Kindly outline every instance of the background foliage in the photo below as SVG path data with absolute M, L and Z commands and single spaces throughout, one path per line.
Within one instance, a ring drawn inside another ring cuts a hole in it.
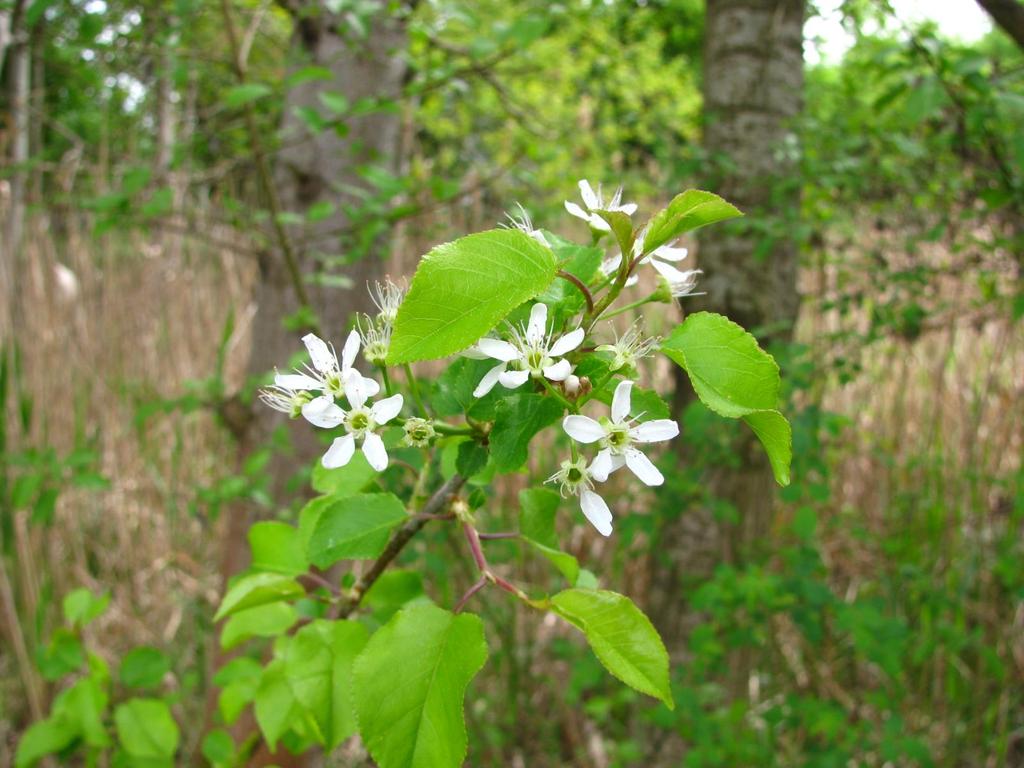
M 7 120 L 0 210 L 23 229 L 15 252 L 5 236 L 2 397 L 0 739 L 0 765 L 60 750 L 70 765 L 116 754 L 127 763 L 285 764 L 285 752 L 270 756 L 252 719 L 259 667 L 274 654 L 238 620 L 219 633 L 212 619 L 236 554 L 257 539 L 231 533 L 239 509 L 268 525 L 297 522 L 310 493 L 337 490 L 306 461 L 283 477 L 273 469 L 304 448 L 280 427 L 239 448 L 238 430 L 259 379 L 248 367 L 265 264 L 280 257 L 283 237 L 317 264 L 308 282 L 342 294 L 360 257 L 395 275 L 408 274 L 422 253 L 465 232 L 491 228 L 518 199 L 542 226 L 569 233 L 562 205 L 579 177 L 625 184 L 631 198 L 656 211 L 676 188 L 712 188 L 733 166 L 701 148 L 704 29 L 703 2 L 466 2 L 281 4 L 198 0 L 37 0 L 0 5 L 21 31 L 4 56 L 6 113 L 18 111 L 11 64 L 18 44 L 30 50 L 28 157 L 18 160 Z M 711 495 L 709 477 L 740 460 L 730 449 L 743 426 L 716 418 L 697 402 L 680 413 L 686 451 L 660 458 L 668 484 L 655 495 L 622 486 L 616 540 L 605 543 L 561 513 L 557 532 L 576 563 L 526 556 L 510 543 L 490 542 L 491 561 L 555 592 L 565 568 L 585 568 L 596 584 L 629 594 L 654 617 L 672 618 L 672 711 L 618 684 L 573 635 L 501 600 L 480 606 L 491 654 L 466 698 L 470 765 L 1016 766 L 1024 762 L 1024 571 L 1022 567 L 1024 361 L 1022 269 L 1024 55 L 1000 29 L 971 44 L 943 38 L 933 25 L 908 23 L 882 2 L 843 5 L 856 42 L 842 60 L 807 67 L 803 111 L 779 152 L 799 159 L 777 189 L 801 188 L 801 210 L 767 207 L 744 219 L 758 237 L 750 259 L 765 266 L 774 242 L 794 237 L 800 247 L 800 314 L 792 343 L 771 328 L 754 329 L 781 363 L 784 409 L 794 428 L 792 483 L 778 494 L 768 537 L 745 536 L 743 511 Z M 392 116 L 401 126 L 400 160 L 357 151 L 354 177 L 305 205 L 275 204 L 261 173 L 261 158 L 279 186 L 285 150 L 319 136 L 349 137 L 366 114 Z M 326 7 L 351 45 L 373 40 L 379 12 L 402 19 L 407 35 L 401 91 L 356 99 L 296 43 Z M 474 578 L 457 545 L 438 529 L 368 598 L 370 620 L 381 624 L 410 599 L 450 606 Z M 486 512 L 493 530 L 516 529 L 522 484 L 513 475 L 500 482 Z M 450 374 L 422 365 L 439 398 L 460 399 Z M 370 765 L 362 746 L 347 741 L 330 758 L 338 765 Z M 667 332 L 682 318 L 673 304 L 646 319 Z M 297 616 L 274 607 L 260 621 L 291 627 Z M 228 42 L 224 8 L 231 14 L 244 57 Z M 708 510 L 720 537 L 702 527 L 699 509 Z M 671 387 L 667 369 L 645 371 Z M 302 132 L 282 130 L 291 115 Z

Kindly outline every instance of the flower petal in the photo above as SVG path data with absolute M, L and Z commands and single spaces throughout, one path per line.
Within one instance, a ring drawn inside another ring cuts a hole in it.
M 372 397 L 378 394 L 380 390 L 380 384 L 375 380 L 368 377 L 362 377 L 362 385 L 365 392 L 368 397 Z
M 378 472 L 383 471 L 388 467 L 388 455 L 381 436 L 369 431 L 365 436 L 363 441 L 362 450 L 370 466 Z
M 359 350 L 361 342 L 361 337 L 357 330 L 353 329 L 350 333 L 346 340 L 342 353 L 341 367 L 343 371 L 352 368 Z
M 502 362 L 487 372 L 473 392 L 473 397 L 480 398 L 489 393 L 497 383 L 501 374 L 504 373 L 507 367 L 507 363 Z
M 322 383 L 309 376 L 299 373 L 293 374 L 276 374 L 274 381 L 275 385 L 292 391 L 311 390 L 318 390 L 322 389 Z
M 600 495 L 590 490 L 583 490 L 580 495 L 581 509 L 584 515 L 602 536 L 608 537 L 612 532 L 612 515 L 606 503 Z
M 602 232 L 609 232 L 611 229 L 609 224 L 599 215 L 595 213 L 588 216 L 588 222 L 592 228 Z
M 648 486 L 658 486 L 664 483 L 664 478 L 661 473 L 644 453 L 634 448 L 627 448 L 625 452 L 625 462 L 628 467 L 634 474 L 639 479 Z
M 342 423 L 345 417 L 345 411 L 335 404 L 330 396 L 320 396 L 304 404 L 301 410 L 305 419 L 315 426 L 323 428 L 333 428 Z
M 589 221 L 590 215 L 578 205 L 570 201 L 565 201 L 564 205 L 568 213 L 578 218 Z
M 600 207 L 600 200 L 598 195 L 596 194 L 588 180 L 583 179 L 578 182 L 578 186 L 583 200 L 586 207 L 592 210 Z
M 674 247 L 666 245 L 658 248 L 654 251 L 653 256 L 657 259 L 668 261 L 677 262 L 686 258 L 688 254 L 688 249 L 684 247 Z
M 370 409 L 373 420 L 378 424 L 385 424 L 399 414 L 403 406 L 404 400 L 402 394 L 396 394 L 392 396 L 378 401 L 373 404 Z
M 500 383 L 505 387 L 511 389 L 517 388 L 526 382 L 530 375 L 529 371 L 523 370 L 515 370 L 500 372 L 499 379 Z
M 679 434 L 679 425 L 672 419 L 658 419 L 642 423 L 629 430 L 629 435 L 638 443 L 653 443 L 672 439 Z
M 616 210 L 630 216 L 634 214 L 639 206 L 635 203 L 629 203 L 623 204 L 617 206 Z
M 336 356 L 327 343 L 314 334 L 310 333 L 301 338 L 306 347 L 311 359 L 314 368 L 318 371 L 323 372 L 327 372 L 334 369 L 337 364 Z
M 563 381 L 572 373 L 572 367 L 568 360 L 562 359 L 558 363 L 545 367 L 542 372 L 547 379 L 551 381 Z
M 351 408 L 355 409 L 360 408 L 365 404 L 366 400 L 369 396 L 364 378 L 355 369 L 350 369 L 343 382 L 343 387 Z
M 479 348 L 479 344 L 475 344 L 459 353 L 460 356 L 472 359 L 488 359 L 488 356 L 483 353 Z
M 628 417 L 631 405 L 631 389 L 634 383 L 628 380 L 624 380 L 617 386 L 613 396 L 613 400 L 611 408 L 611 417 L 613 422 L 620 423 Z
M 548 309 L 546 305 L 542 303 L 537 303 L 532 306 L 526 332 L 526 340 L 532 344 L 541 341 L 545 336 L 547 332 L 547 319 Z
M 624 458 L 620 455 L 613 455 L 609 449 L 602 449 L 591 463 L 589 470 L 592 477 L 599 482 L 604 482 L 608 479 L 609 475 L 624 465 Z
M 325 468 L 331 469 L 345 466 L 351 459 L 354 453 L 355 447 L 355 439 L 350 433 L 335 439 L 320 461 Z
M 605 431 L 599 422 L 589 417 L 581 415 L 568 415 L 563 421 L 563 429 L 569 436 L 578 442 L 586 444 L 594 443 L 605 436 Z
M 476 347 L 486 357 L 502 361 L 507 362 L 517 359 L 520 355 L 519 350 L 509 342 L 497 339 L 489 338 L 482 338 L 477 342 Z
M 583 328 L 578 328 L 560 337 L 550 348 L 547 353 L 553 357 L 557 357 L 562 356 L 575 349 L 583 342 L 585 336 L 585 332 Z

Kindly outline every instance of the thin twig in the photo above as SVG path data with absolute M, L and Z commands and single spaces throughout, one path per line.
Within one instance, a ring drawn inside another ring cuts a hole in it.
M 413 537 L 450 501 L 451 497 L 459 491 L 467 480 L 459 475 L 455 475 L 433 494 L 416 516 L 407 521 L 392 537 L 385 549 L 366 573 L 362 575 L 353 587 L 346 602 L 342 606 L 339 612 L 339 618 L 345 618 L 352 614 L 359 605 L 366 593 Z
M 460 599 L 453 608 L 453 613 L 459 613 L 470 599 L 488 583 L 488 580 L 482 576 Z
M 556 275 L 568 281 L 578 288 L 583 295 L 586 301 L 588 313 L 593 313 L 594 307 L 594 302 L 592 294 L 586 285 L 576 276 L 564 270 L 559 270 Z

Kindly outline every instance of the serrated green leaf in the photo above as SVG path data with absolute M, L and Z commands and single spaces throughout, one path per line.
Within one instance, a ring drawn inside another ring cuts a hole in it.
M 308 560 L 320 568 L 325 568 L 342 559 L 367 559 L 377 557 L 384 549 L 391 530 L 406 519 L 408 515 L 402 502 L 392 493 L 360 494 L 336 499 L 324 505 L 315 524 L 307 548 Z
M 631 217 L 622 211 L 595 211 L 609 226 L 622 254 L 628 255 L 632 253 L 634 238 L 634 231 Z
M 648 618 L 625 596 L 605 590 L 568 589 L 551 597 L 551 604 L 556 612 L 583 632 L 598 659 L 612 675 L 633 688 L 660 700 L 670 709 L 674 709 L 669 680 L 669 659 L 662 640 Z
M 240 611 L 229 618 L 221 631 L 220 642 L 222 649 L 228 650 L 254 637 L 275 637 L 284 633 L 299 619 L 296 610 L 290 603 L 277 602 Z
M 414 601 L 425 600 L 422 576 L 417 571 L 392 569 L 381 575 L 365 595 L 363 605 L 370 609 L 375 620 L 380 623 L 385 623 L 399 610 Z
M 412 280 L 409 292 L 398 311 L 388 361 L 392 365 L 447 356 L 466 348 L 491 330 L 512 309 L 542 292 L 556 276 L 555 254 L 520 230 L 498 229 L 474 234 L 436 247 L 423 257 Z
M 552 397 L 530 393 L 514 394 L 500 402 L 496 408 L 494 423 L 489 439 L 492 459 L 498 472 L 508 472 L 518 470 L 527 460 L 529 443 L 538 432 L 557 421 L 564 413 L 563 405 Z
M 260 605 L 293 599 L 304 595 L 304 590 L 295 580 L 285 575 L 270 573 L 254 573 L 243 576 L 229 588 L 214 618 L 215 622 L 240 611 Z
M 777 482 L 782 486 L 790 482 L 789 468 L 791 461 L 791 428 L 783 415 L 776 410 L 780 388 L 779 368 L 773 358 L 760 347 L 752 335 L 725 317 L 713 313 L 701 312 L 690 316 L 663 341 L 661 350 L 686 371 L 698 397 L 708 408 L 722 416 L 741 419 L 751 427 L 762 443 L 769 458 Z
M 356 732 L 356 724 L 353 699 L 352 667 L 354 660 L 366 644 L 369 634 L 365 627 L 355 621 L 333 621 L 319 620 L 300 629 L 290 641 L 285 658 L 285 673 L 296 701 L 310 712 L 318 727 L 321 742 L 329 751 Z
M 456 471 L 464 477 L 471 478 L 486 467 L 488 459 L 488 450 L 479 443 L 473 440 L 466 440 L 458 445 L 456 463 Z
M 482 667 L 488 657 L 481 619 L 471 614 L 456 615 L 431 604 L 422 604 L 407 608 L 397 614 L 373 636 L 356 661 L 354 671 L 357 712 L 363 741 L 374 760 L 383 768 L 459 768 L 466 756 L 467 738 L 463 713 L 463 701 L 467 685 Z
M 172 716 L 167 703 L 158 699 L 131 699 L 115 708 L 114 721 L 119 740 L 125 751 L 134 758 L 152 761 L 158 765 L 170 765 L 178 746 L 180 736 L 178 727 Z
M 295 576 L 307 571 L 308 567 L 299 533 L 295 527 L 279 521 L 264 521 L 253 524 L 249 529 L 248 538 L 252 552 L 252 562 L 251 566 L 254 570 L 265 571 Z
M 687 190 L 674 198 L 667 207 L 653 216 L 648 226 L 644 242 L 644 252 L 649 253 L 684 234 L 709 224 L 744 215 L 737 208 L 715 194 L 700 190 Z
M 235 744 L 230 734 L 225 729 L 214 729 L 204 737 L 201 747 L 202 755 L 216 768 L 231 766 L 235 761 Z

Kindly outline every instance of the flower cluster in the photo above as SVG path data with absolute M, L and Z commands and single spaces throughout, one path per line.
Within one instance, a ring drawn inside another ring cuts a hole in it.
M 656 271 L 661 286 L 645 300 L 629 306 L 691 294 L 701 270 L 680 270 L 676 265 L 687 257 L 687 249 L 670 243 L 646 250 L 646 229 L 636 233 L 630 253 L 619 254 L 601 263 L 601 272 L 589 287 L 573 278 L 587 299 L 588 312 L 575 322 L 552 322 L 545 301 L 535 301 L 524 324 L 506 323 L 462 353 L 465 357 L 496 361 L 476 383 L 471 395 L 482 399 L 499 384 L 508 391 L 528 385 L 558 399 L 567 409 L 561 427 L 573 442 L 571 455 L 547 481 L 559 484 L 562 495 L 578 497 L 583 514 L 603 536 L 611 535 L 613 515 L 596 487 L 624 466 L 645 486 L 660 486 L 665 479 L 640 446 L 670 440 L 679 433 L 678 423 L 670 419 L 641 420 L 644 414 L 632 414 L 633 390 L 640 360 L 656 350 L 660 339 L 643 335 L 639 321 L 608 343 L 585 347 L 584 342 L 621 289 L 637 284 L 636 268 L 648 264 Z M 426 449 L 449 434 L 469 434 L 486 446 L 490 426 L 474 423 L 464 428 L 432 420 L 421 400 L 414 380 L 408 381 L 423 417 L 402 418 L 403 394 L 392 394 L 385 367 L 395 325 L 406 291 L 404 286 L 387 280 L 370 288 L 377 313 L 357 316 L 356 328 L 349 333 L 339 358 L 333 346 L 311 333 L 302 337 L 311 361 L 292 373 L 277 374 L 272 385 L 259 393 L 263 403 L 294 418 L 302 417 L 320 429 L 342 429 L 321 459 L 327 468 L 346 466 L 359 446 L 371 467 L 382 472 L 390 461 L 379 428 L 393 422 L 405 429 L 399 445 Z M 566 211 L 589 224 L 597 240 L 612 230 L 602 216 L 611 213 L 630 216 L 638 209 L 635 203 L 623 203 L 621 187 L 608 197 L 584 179 L 578 183 L 583 205 L 566 200 Z M 555 242 L 535 226 L 521 205 L 503 226 L 522 232 L 547 249 Z M 592 353 L 607 363 L 607 375 L 597 384 L 576 370 L 578 362 Z M 360 349 L 367 362 L 381 369 L 389 396 L 370 402 L 382 389 L 375 379 L 362 375 L 355 367 Z M 596 396 L 606 398 L 615 378 L 621 379 L 614 388 L 609 413 L 596 419 L 579 412 Z M 607 300 L 599 306 L 591 292 L 608 291 Z M 589 459 L 583 456 L 577 444 L 597 449 Z

